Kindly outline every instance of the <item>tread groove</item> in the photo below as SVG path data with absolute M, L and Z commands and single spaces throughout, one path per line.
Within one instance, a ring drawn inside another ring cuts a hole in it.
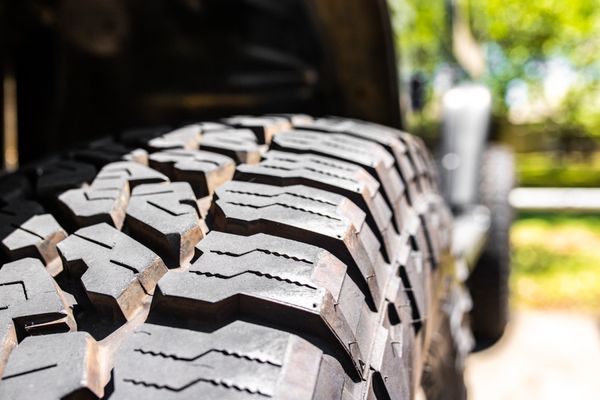
M 29 298 L 26 287 L 24 281 L 20 280 L 21 281 L 6 282 L 0 283 L 0 287 L 14 286 L 18 285 L 21 287 L 25 300 L 29 300 Z
M 141 385 L 148 388 L 153 388 L 159 390 L 165 390 L 173 392 L 181 392 L 201 382 L 207 383 L 228 389 L 233 389 L 240 392 L 245 392 L 252 395 L 257 395 L 270 398 L 271 395 L 252 389 L 239 386 L 225 381 L 214 379 L 198 378 L 180 387 L 172 387 L 168 385 L 161 385 L 154 383 L 125 378 L 123 381 L 135 385 Z
M 227 189 L 225 192 L 229 193 L 247 195 L 259 197 L 270 198 L 274 198 L 282 196 L 288 196 L 295 197 L 316 202 L 332 206 L 336 206 L 338 204 L 319 199 L 315 199 L 315 198 L 294 193 L 290 193 L 286 192 L 273 195 L 264 194 L 262 193 L 250 192 L 238 190 Z
M 192 357 L 180 357 L 174 354 L 169 354 L 162 352 L 158 352 L 149 350 L 145 350 L 141 348 L 137 348 L 132 351 L 134 351 L 144 355 L 148 355 L 171 359 L 178 361 L 184 361 L 188 362 L 197 360 L 211 353 L 218 353 L 228 357 L 232 357 L 249 361 L 256 362 L 262 364 L 266 364 L 277 367 L 282 367 L 282 364 L 267 360 L 256 357 L 252 357 L 242 354 L 230 351 L 223 349 L 214 348 Z
M 34 373 L 50 369 L 55 368 L 59 365 L 55 363 L 56 364 L 51 364 L 26 371 L 10 375 L 6 375 L 2 377 L 2 381 L 7 380 L 13 378 L 19 377 L 25 375 Z
M 257 249 L 259 248 L 253 250 L 242 253 L 235 253 L 230 251 L 226 251 L 210 250 L 210 252 L 216 254 L 220 255 L 224 255 L 234 257 L 241 257 L 250 254 L 254 252 L 260 252 L 265 254 L 292 260 L 305 263 L 310 265 L 314 264 L 312 261 L 305 259 L 277 252 L 272 251 L 265 249 Z
M 337 221 L 341 221 L 339 218 L 333 217 L 329 215 L 298 207 L 293 206 L 288 204 L 278 202 L 261 206 L 244 203 L 225 201 L 225 203 L 242 207 L 247 207 L 257 209 L 262 209 L 277 206 L 279 206 L 290 209 L 315 215 L 329 219 Z
M 241 276 L 245 274 L 250 274 L 269 279 L 271 279 L 290 284 L 300 287 L 304 287 L 313 290 L 318 290 L 315 286 L 310 285 L 278 276 L 254 270 L 248 270 L 232 275 L 226 275 L 217 273 L 213 273 L 197 271 L 190 271 L 190 272 L 201 276 L 205 276 L 211 278 L 213 277 L 221 279 L 232 279 Z

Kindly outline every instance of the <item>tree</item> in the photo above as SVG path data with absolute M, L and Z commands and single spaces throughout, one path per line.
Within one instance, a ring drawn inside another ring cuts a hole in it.
M 525 2 L 520 0 L 465 0 L 460 5 L 468 11 L 470 26 L 475 36 L 486 49 L 488 68 L 485 80 L 492 89 L 497 100 L 496 113 L 506 115 L 508 105 L 505 100 L 513 82 L 519 80 L 527 85 L 532 98 L 549 103 L 547 119 L 564 126 L 566 131 L 581 132 L 600 136 L 600 99 L 598 82 L 600 78 L 600 8 L 597 0 L 542 0 Z M 565 63 L 572 72 L 570 86 L 559 101 L 552 97 L 552 91 L 547 90 L 551 63 L 558 60 Z

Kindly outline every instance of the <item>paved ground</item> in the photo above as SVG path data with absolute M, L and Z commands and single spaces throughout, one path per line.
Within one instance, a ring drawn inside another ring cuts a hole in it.
M 549 400 L 560 399 L 595 400 L 600 399 L 600 321 L 588 316 L 563 312 L 521 311 L 513 313 L 513 319 L 504 338 L 494 348 L 469 356 L 467 363 L 466 378 L 471 400 L 477 400 Z

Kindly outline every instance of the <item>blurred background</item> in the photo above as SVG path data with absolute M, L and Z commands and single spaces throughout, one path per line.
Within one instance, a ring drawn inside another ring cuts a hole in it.
M 474 61 L 473 70 L 494 93 L 492 134 L 516 151 L 518 186 L 525 188 L 600 188 L 600 4 L 595 0 L 546 0 L 533 2 L 514 0 L 464 0 L 456 3 L 472 37 L 466 37 L 455 27 L 454 38 L 461 37 L 467 54 L 472 41 L 484 61 L 483 66 Z M 600 203 L 594 191 L 555 190 L 540 192 L 523 190 L 512 200 L 520 210 L 511 231 L 513 251 L 511 285 L 512 318 L 505 337 L 491 349 L 472 355 L 468 361 L 467 376 L 471 397 L 475 399 L 519 399 L 600 398 L 600 335 Z M 451 47 L 439 41 L 439 14 L 445 12 L 443 5 L 436 9 L 427 2 L 398 1 L 395 14 L 397 26 L 404 27 L 396 39 L 424 65 L 423 78 L 431 81 L 427 96 L 434 96 L 445 91 L 447 67 L 436 58 L 440 46 Z M 430 105 L 413 117 L 420 119 L 420 134 L 429 137 L 435 136 L 436 124 L 427 124 L 439 110 Z
M 429 83 L 426 96 L 435 97 L 446 91 L 449 80 L 447 63 L 440 63 L 439 52 L 451 51 L 462 40 L 463 46 L 481 54 L 482 62 L 474 61 L 474 74 L 492 90 L 493 108 L 491 135 L 511 147 L 516 154 L 518 183 L 519 187 L 598 188 L 600 183 L 600 4 L 595 0 L 574 0 L 567 2 L 556 0 L 525 2 L 517 0 L 465 0 L 456 2 L 462 17 L 461 25 L 467 23 L 471 37 L 464 38 L 454 33 L 454 44 L 445 43 L 438 23 L 447 11 L 441 1 L 437 7 L 422 2 L 399 0 L 393 2 L 397 39 L 407 58 L 420 65 L 420 75 Z M 584 200 L 579 196 L 561 203 L 566 207 L 551 207 L 553 212 L 524 210 L 512 228 L 512 242 L 514 247 L 512 288 L 515 305 L 542 308 L 553 308 L 594 313 L 600 313 L 600 219 L 600 204 L 565 209 Z M 439 128 L 436 124 L 439 102 L 425 101 L 423 110 L 408 117 L 418 120 L 413 129 L 424 138 L 435 138 Z M 531 203 L 533 209 L 544 208 L 542 199 L 525 198 L 525 203 Z M 592 204 L 594 191 L 582 191 L 587 196 Z

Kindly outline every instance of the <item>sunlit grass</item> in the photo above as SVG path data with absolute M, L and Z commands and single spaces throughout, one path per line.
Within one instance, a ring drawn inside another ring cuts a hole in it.
M 513 299 L 517 304 L 545 308 L 565 308 L 600 313 L 600 216 L 566 215 L 523 216 L 512 226 L 511 237 L 513 245 L 513 272 L 511 280 Z
M 600 154 L 594 154 L 590 157 L 586 159 L 581 157 L 577 158 L 572 155 L 568 158 L 562 159 L 549 153 L 526 153 L 517 155 L 517 172 L 520 186 L 533 187 L 600 187 Z

